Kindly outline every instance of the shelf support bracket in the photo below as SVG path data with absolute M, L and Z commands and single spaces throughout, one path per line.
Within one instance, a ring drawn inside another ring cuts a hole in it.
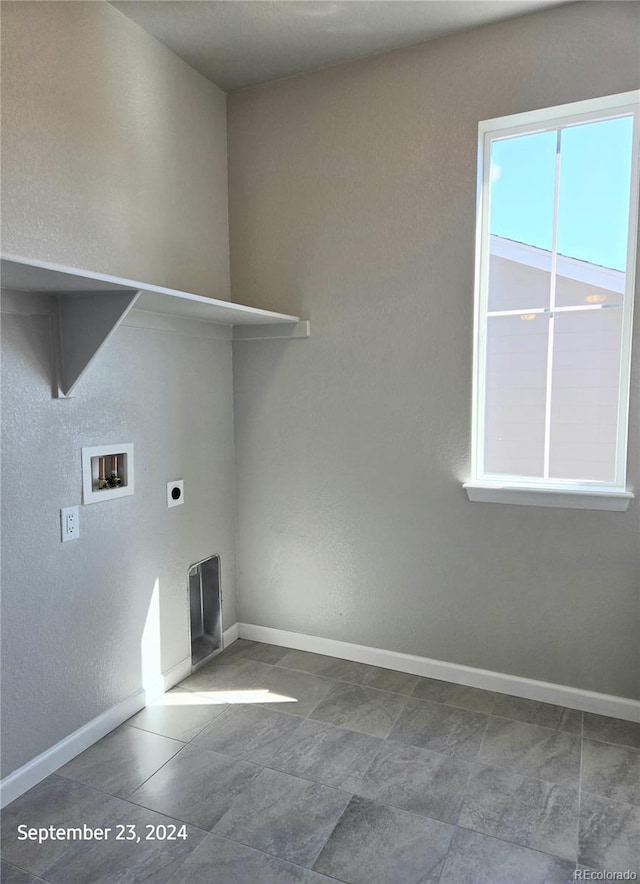
M 71 396 L 78 382 L 97 355 L 114 333 L 140 295 L 141 291 L 127 291 L 119 292 L 108 291 L 100 293 L 57 294 L 56 328 L 55 332 L 58 398 L 67 398 Z

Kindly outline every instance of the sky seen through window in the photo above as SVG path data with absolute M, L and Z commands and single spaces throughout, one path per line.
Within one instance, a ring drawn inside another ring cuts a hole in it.
M 631 170 L 632 116 L 622 117 L 565 127 L 561 129 L 557 234 L 557 252 L 562 255 L 621 271 L 626 269 Z M 493 141 L 491 149 L 491 200 L 490 233 L 546 250 L 552 249 L 556 163 L 557 130 L 552 130 Z

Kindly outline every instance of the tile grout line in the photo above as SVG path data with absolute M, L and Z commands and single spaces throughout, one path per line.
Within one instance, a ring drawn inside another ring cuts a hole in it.
M 297 668 L 284 666 L 279 661 L 273 664 L 263 664 L 269 665 L 276 669 L 292 672 L 297 672 L 306 675 L 331 681 L 339 685 L 349 685 L 363 689 L 377 691 L 382 693 L 403 696 L 407 698 L 414 698 L 412 694 L 382 688 L 374 687 L 368 684 L 351 680 Z M 372 665 L 373 664 L 357 664 L 369 669 L 373 670 L 382 668 L 385 672 L 398 673 L 417 680 L 420 676 L 412 676 L 408 673 L 401 673 L 397 670 L 391 669 L 386 669 Z M 329 658 L 334 662 L 342 658 Z M 243 656 L 243 659 L 251 659 L 253 658 Z M 242 656 L 242 652 L 238 652 L 238 656 Z M 314 653 L 304 651 L 302 653 Z M 355 661 L 343 661 L 351 663 Z M 264 661 L 253 661 L 262 663 Z
M 632 746 L 628 744 L 624 743 L 607 741 L 607 740 L 598 739 L 591 737 L 584 737 L 584 727 L 582 730 L 583 738 L 592 742 L 599 743 L 608 746 L 621 749 L 628 750 L 628 751 L 640 753 L 640 746 Z
M 208 834 L 214 834 L 216 837 L 234 844 L 241 844 L 249 849 L 269 858 L 275 858 L 281 861 L 289 864 L 306 871 L 313 871 L 312 867 L 306 867 L 294 862 L 290 860 L 285 860 L 281 857 L 276 856 L 256 847 L 249 847 L 227 836 L 211 832 Z M 343 880 L 323 873 L 330 880 L 340 882 L 344 884 Z
M 20 866 L 15 865 L 15 863 L 2 859 L 3 863 L 11 868 L 28 875 L 32 877 L 35 882 L 43 882 L 43 884 L 51 884 L 51 882 L 40 875 L 37 875 L 27 870 Z
M 479 829 L 474 828 L 469 825 L 461 825 L 459 822 L 454 824 L 446 824 L 465 832 L 469 832 L 479 835 L 484 838 L 489 838 L 527 850 L 534 851 L 559 860 L 575 864 L 578 860 L 535 847 L 524 844 L 518 841 L 512 840 L 504 836 L 493 834 L 489 834 Z M 438 823 L 444 821 L 434 820 Z M 426 819 L 434 819 L 426 817 Z
M 170 816 L 171 815 L 135 801 L 129 799 L 122 799 L 132 806 L 168 817 L 183 825 L 195 828 L 207 834 L 212 834 L 213 829 L 206 829 L 185 820 Z M 253 782 L 261 773 L 263 769 L 258 769 L 247 783 L 246 787 L 250 786 Z M 233 799 L 229 807 L 224 812 L 223 816 L 229 811 L 237 799 L 243 794 L 243 791 Z M 213 825 L 216 826 L 220 820 L 217 820 Z
M 314 867 L 324 849 L 333 835 L 340 822 L 343 818 L 356 795 L 352 793 L 344 809 L 336 821 L 330 832 L 315 856 L 309 867 L 310 871 L 314 871 L 313 867 Z M 318 872 L 317 874 L 323 874 Z
M 188 740 L 173 736 L 171 737 L 166 734 L 143 727 L 138 724 L 131 724 L 129 719 L 122 724 L 124 726 L 165 737 L 188 745 L 215 721 L 225 715 L 233 705 L 239 705 L 235 704 L 221 702 L 220 704 L 207 704 L 216 706 L 223 705 L 227 708 L 222 710 L 220 714 L 216 716 L 199 728 L 193 736 Z M 136 717 L 147 709 L 160 708 L 154 704 L 146 706 L 132 717 Z M 182 691 L 190 695 L 196 692 L 190 692 Z M 170 693 L 170 691 L 166 691 L 164 695 Z M 202 704 L 193 704 L 196 705 L 204 705 Z M 180 708 L 177 706 L 174 708 Z
M 472 763 L 482 764 L 483 762 L 480 761 L 480 757 L 483 747 L 486 735 L 488 731 L 492 716 L 491 714 L 487 714 L 487 719 L 481 740 L 477 751 Z
M 221 715 L 211 720 L 202 730 L 206 729 L 230 710 L 236 708 L 241 708 L 250 706 L 255 707 L 264 708 L 268 711 L 277 713 L 301 720 L 302 721 L 305 717 L 292 712 L 288 712 L 283 708 L 270 708 L 277 706 L 277 702 L 271 703 L 249 703 L 222 701 L 221 703 L 227 707 Z M 199 694 L 203 695 L 207 693 L 206 689 L 205 690 L 190 691 L 191 694 Z M 211 691 L 208 693 L 216 693 L 216 691 Z
M 441 868 L 437 880 L 436 884 L 440 882 L 445 869 L 446 865 L 451 849 L 451 844 L 453 840 L 456 831 L 452 831 L 450 840 L 448 845 L 447 850 L 442 860 Z
M 279 666 L 278 664 L 274 664 L 272 668 L 286 672 L 294 672 L 312 677 L 321 679 L 332 682 L 337 686 L 342 686 L 357 687 L 362 689 L 395 696 L 400 696 L 408 698 L 417 699 L 407 694 L 375 687 L 361 683 L 349 681 L 339 678 L 312 672 L 305 670 Z
M 576 861 L 559 855 L 550 853 L 547 851 L 534 847 L 527 846 L 500 836 L 494 835 L 488 835 L 482 832 L 455 824 L 453 828 L 461 830 L 463 832 L 471 832 L 485 838 L 501 842 L 508 845 L 517 847 L 523 850 L 530 851 L 553 859 L 575 864 Z
M 398 712 L 394 718 L 385 736 L 381 738 L 385 743 L 388 739 L 395 726 L 406 709 L 406 706 L 410 698 L 409 696 L 404 696 L 404 702 L 400 704 L 400 707 Z M 402 696 L 401 694 L 396 696 Z
M 490 713 L 491 717 L 505 721 L 509 721 L 514 723 L 523 724 L 528 726 L 540 728 L 544 730 L 550 730 L 564 735 L 573 736 L 578 736 L 582 731 L 582 725 L 580 732 L 563 730 L 559 728 L 554 727 L 520 719 L 512 718 L 502 715 L 497 715 L 493 713 Z
M 348 795 L 352 796 L 352 798 L 358 795 L 351 790 L 342 789 L 339 787 L 330 785 L 296 774 L 292 774 L 280 768 L 271 767 L 267 765 L 263 765 L 263 770 L 267 770 L 274 773 L 289 777 L 293 779 L 297 779 L 309 784 Z M 366 796 L 358 796 L 362 798 Z
M 587 789 L 581 790 L 586 794 L 615 805 L 622 805 L 626 807 L 636 808 L 640 809 L 640 804 L 615 798 L 599 793 L 593 792 Z
M 147 777 L 130 792 L 126 797 L 120 800 L 129 800 L 130 795 L 131 795 L 140 788 L 168 764 L 172 760 L 184 750 L 188 744 L 184 742 L 181 747 L 166 760 L 160 767 Z M 117 795 L 112 797 L 118 797 Z
M 138 725 L 129 724 L 128 722 L 124 722 L 122 726 L 123 726 L 146 733 L 150 733 L 159 736 L 174 740 L 177 742 L 180 742 L 186 745 L 191 741 L 186 741 L 176 737 L 167 737 L 166 734 L 159 733 L 158 731 L 149 730 L 148 728 L 144 728 Z
M 130 796 L 125 798 L 113 795 L 95 786 L 80 782 L 58 774 L 55 772 L 49 776 L 57 776 L 58 778 L 66 780 L 82 787 L 111 799 L 131 805 L 134 807 L 150 811 L 182 825 L 184 824 L 207 834 L 210 834 L 209 830 L 203 829 L 199 826 L 187 822 L 162 811 L 157 811 L 137 803 L 130 800 Z M 106 817 L 103 821 L 101 817 L 100 824 L 110 821 Z
M 456 819 L 456 823 L 452 824 L 454 828 L 448 848 L 442 863 L 442 867 L 438 879 L 439 884 L 445 869 L 447 860 L 451 849 L 451 843 L 455 834 L 455 829 L 465 830 L 465 827 L 461 826 L 459 821 L 461 816 L 470 782 L 474 773 L 473 766 L 477 764 L 480 765 L 479 761 L 470 761 L 468 762 L 470 768 L 462 792 L 462 796 Z M 478 752 L 476 757 L 477 758 L 483 743 L 485 734 L 489 724 L 490 716 L 489 714 L 488 719 Z
M 250 781 L 246 788 L 250 787 L 254 780 L 265 770 L 269 770 L 273 772 L 283 774 L 294 779 L 298 779 L 315 786 L 319 786 L 339 792 L 349 797 L 344 809 L 336 821 L 329 834 L 315 856 L 312 863 L 308 866 L 303 866 L 276 854 L 256 848 L 244 842 L 233 838 L 229 835 L 222 835 L 215 831 L 216 828 L 226 815 L 230 813 L 235 805 L 244 795 L 245 789 L 238 795 L 234 798 L 229 807 L 209 831 L 207 832 L 217 837 L 221 837 L 234 843 L 239 844 L 252 850 L 257 850 L 265 855 L 270 856 L 282 861 L 287 862 L 309 871 L 313 871 L 313 866 L 336 828 L 354 797 L 354 793 L 350 791 L 336 789 L 332 787 L 327 787 L 310 780 L 285 773 L 286 772 L 271 769 L 264 766 L 260 772 Z

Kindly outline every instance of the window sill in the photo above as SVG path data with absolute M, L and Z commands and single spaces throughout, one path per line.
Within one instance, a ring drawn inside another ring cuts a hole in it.
M 528 486 L 483 482 L 475 481 L 462 484 L 470 501 L 474 501 L 532 506 L 611 511 L 626 511 L 634 496 L 633 492 L 610 489 L 595 490 L 591 488 L 577 489 L 551 488 L 536 488 Z

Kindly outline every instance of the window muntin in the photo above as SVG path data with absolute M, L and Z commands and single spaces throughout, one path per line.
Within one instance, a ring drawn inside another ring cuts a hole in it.
M 624 488 L 628 407 L 633 272 L 636 228 L 633 206 L 637 206 L 637 95 L 614 96 L 608 109 L 604 99 L 553 110 L 543 119 L 543 112 L 481 124 L 481 185 L 479 204 L 479 248 L 476 293 L 476 334 L 473 481 L 510 482 L 539 488 L 586 487 Z

